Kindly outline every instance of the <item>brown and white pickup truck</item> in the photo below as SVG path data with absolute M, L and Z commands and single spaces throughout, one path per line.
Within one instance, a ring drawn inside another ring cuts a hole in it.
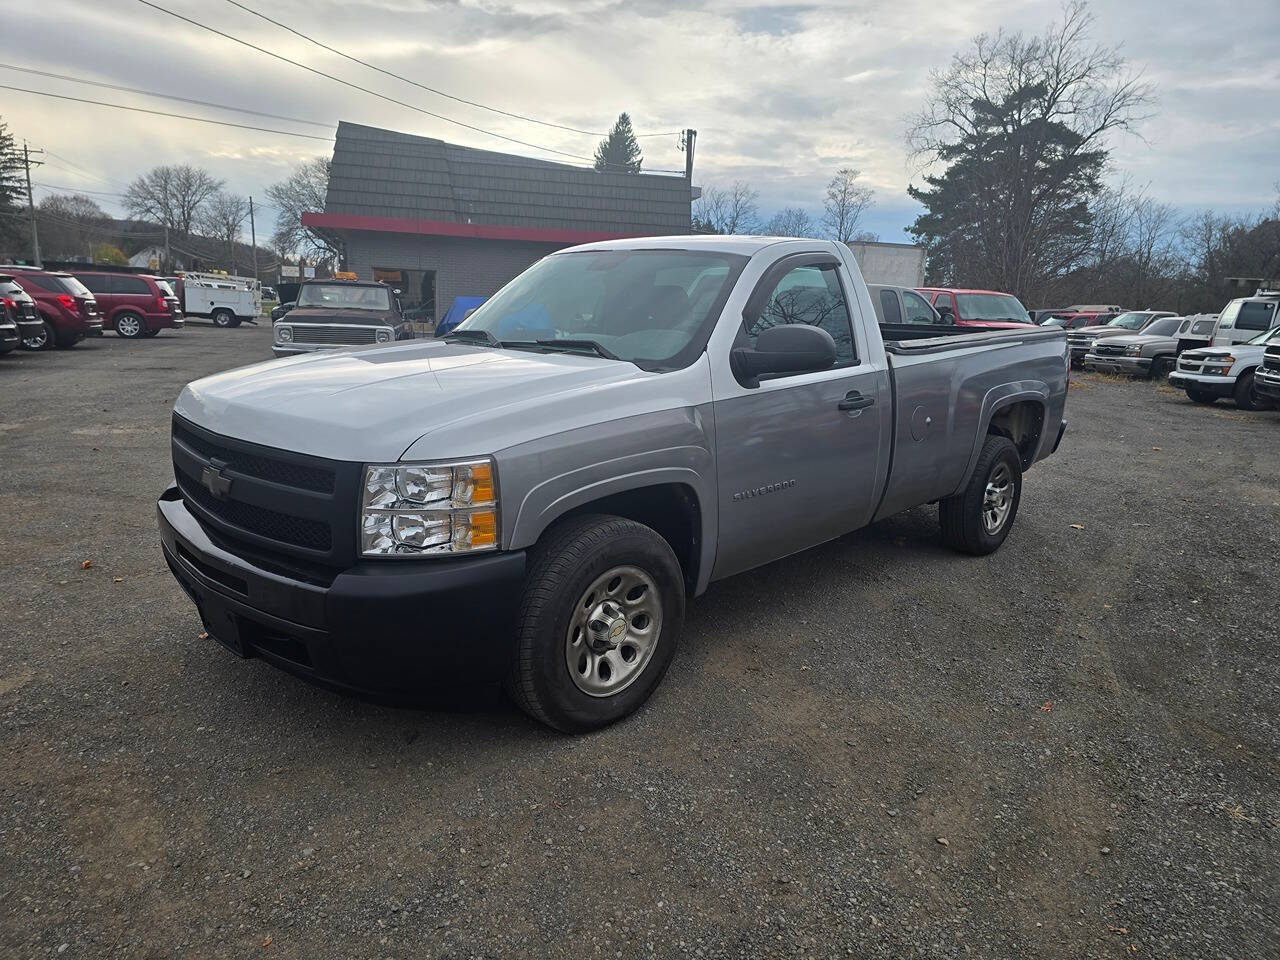
M 415 333 L 412 324 L 403 317 L 396 292 L 381 282 L 335 279 L 306 281 L 299 286 L 295 307 L 273 324 L 273 352 L 277 357 L 290 356 L 335 348 L 381 344 L 414 339 Z

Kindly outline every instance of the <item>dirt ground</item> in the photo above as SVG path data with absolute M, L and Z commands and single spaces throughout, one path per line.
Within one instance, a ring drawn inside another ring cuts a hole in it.
M 494 693 L 463 709 L 399 709 L 326 692 L 201 639 L 197 615 L 162 564 L 153 501 L 172 477 L 166 446 L 170 406 L 185 381 L 269 355 L 266 326 L 221 330 L 196 326 L 137 344 L 108 337 L 62 352 L 0 356 L 0 956 L 9 957 L 1104 957 L 1280 957 L 1280 661 L 1275 652 L 1280 612 L 1280 414 L 1196 406 L 1164 385 L 1076 376 L 1069 403 L 1070 430 L 1059 454 L 1029 473 L 1016 529 L 992 558 L 961 558 L 940 547 L 934 509 L 920 508 L 833 543 L 717 585 L 691 607 L 689 627 L 668 678 L 640 714 L 600 734 L 570 739 L 537 726 Z

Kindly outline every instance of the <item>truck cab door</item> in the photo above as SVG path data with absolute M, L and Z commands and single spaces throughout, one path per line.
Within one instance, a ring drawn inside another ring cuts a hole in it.
M 726 363 L 713 363 L 713 407 L 717 449 L 718 547 L 712 578 L 728 576 L 821 543 L 868 523 L 880 495 L 882 432 L 890 421 L 892 401 L 884 368 L 860 353 L 850 314 L 849 290 L 840 264 L 832 254 L 806 253 L 782 258 L 763 274 L 748 302 L 734 346 L 751 346 L 762 330 L 782 323 L 808 323 L 828 330 L 837 346 L 837 363 L 827 370 L 762 378 L 754 388 L 738 381 Z

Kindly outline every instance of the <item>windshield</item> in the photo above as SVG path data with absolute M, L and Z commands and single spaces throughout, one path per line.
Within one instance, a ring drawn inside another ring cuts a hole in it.
M 1274 342 L 1280 343 L 1280 326 L 1266 331 L 1248 340 L 1247 343 L 1259 345 Z
M 1183 319 L 1179 317 L 1165 317 L 1152 322 L 1150 325 L 1143 329 L 1143 333 L 1155 336 L 1172 336 L 1178 329 Z
M 1052 316 L 1040 322 L 1041 326 L 1064 327 L 1068 322 L 1068 318 L 1059 316 Z
M 93 294 L 75 277 L 69 276 L 58 275 L 57 279 L 66 289 L 70 293 L 75 296 L 93 298 Z
M 461 323 L 455 332 L 478 332 L 503 342 L 557 341 L 591 341 L 618 358 L 651 368 L 685 367 L 704 348 L 709 320 L 714 320 L 747 258 L 735 254 L 681 250 L 590 250 L 548 256 L 518 276 Z
M 385 287 L 340 283 L 336 284 L 304 284 L 298 293 L 297 307 L 328 307 L 344 309 L 379 311 L 386 311 L 390 309 L 389 290 Z
M 1231 301 L 1221 312 L 1219 319 L 1218 325 L 1220 329 L 1228 329 L 1234 327 L 1236 319 L 1245 301 L 1241 299 Z
M 959 310 L 962 318 L 967 321 L 989 321 L 1014 322 L 1031 324 L 1032 320 L 1023 305 L 1014 296 L 1003 294 L 956 294 Z
M 1147 322 L 1150 314 L 1146 312 L 1127 312 L 1121 314 L 1113 319 L 1107 324 L 1108 326 L 1117 327 L 1129 330 L 1137 330 L 1142 328 Z

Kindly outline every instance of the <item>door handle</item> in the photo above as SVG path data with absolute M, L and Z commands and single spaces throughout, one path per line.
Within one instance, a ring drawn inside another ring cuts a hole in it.
M 844 411 L 849 411 L 865 409 L 871 406 L 875 403 L 875 398 L 871 396 L 866 396 L 855 390 L 848 393 L 843 400 L 838 403 L 838 409 Z

